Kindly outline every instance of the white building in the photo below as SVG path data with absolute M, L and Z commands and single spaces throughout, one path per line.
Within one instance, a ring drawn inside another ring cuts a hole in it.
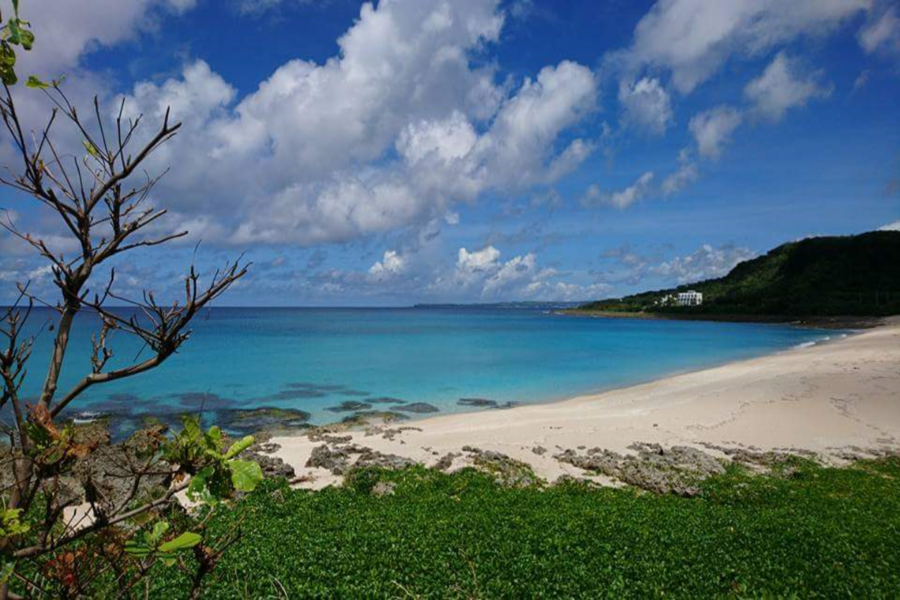
M 676 304 L 679 306 L 698 306 L 702 304 L 703 300 L 703 293 L 692 290 L 678 294 Z

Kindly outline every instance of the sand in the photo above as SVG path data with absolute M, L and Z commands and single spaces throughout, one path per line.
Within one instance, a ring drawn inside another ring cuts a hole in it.
M 347 432 L 356 444 L 432 465 L 447 452 L 460 452 L 464 445 L 498 451 L 532 465 L 536 474 L 550 482 L 565 474 L 583 478 L 589 475 L 574 466 L 558 462 L 553 455 L 564 449 L 601 447 L 625 454 L 633 442 L 653 442 L 664 446 L 685 445 L 700 447 L 705 443 L 726 446 L 815 451 L 824 461 L 839 462 L 846 449 L 893 450 L 900 448 L 900 319 L 891 319 L 882 327 L 825 343 L 666 378 L 654 382 L 553 403 L 447 415 L 391 425 L 392 429 L 410 427 L 392 436 L 362 431 Z M 298 476 L 307 476 L 306 487 L 319 488 L 341 481 L 325 469 L 305 467 L 313 447 L 323 444 L 303 435 L 272 438 L 281 447 L 275 454 L 296 469 Z M 465 455 L 453 461 L 456 469 L 468 463 Z M 537 446 L 548 450 L 541 455 L 534 452 Z

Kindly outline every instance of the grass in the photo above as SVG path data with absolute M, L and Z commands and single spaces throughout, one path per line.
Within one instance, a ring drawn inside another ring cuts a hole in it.
M 230 551 L 209 582 L 205 598 L 264 597 L 647 597 L 651 596 L 706 597 L 717 596 L 896 597 L 900 588 L 900 459 L 885 459 L 836 470 L 803 463 L 782 475 L 752 476 L 737 468 L 706 482 L 701 496 L 693 498 L 655 495 L 628 489 L 598 489 L 579 484 L 514 489 L 497 485 L 490 476 L 470 470 L 449 475 L 419 468 L 398 472 L 365 472 L 346 487 L 316 493 L 289 489 L 283 482 L 269 482 L 245 500 L 244 540 Z M 153 579 L 154 595 L 178 597 L 183 584 L 173 571 L 160 571 Z M 369 493 L 377 479 L 393 480 L 398 485 L 392 495 L 379 497 Z M 221 514 L 211 526 L 225 529 L 239 513 Z

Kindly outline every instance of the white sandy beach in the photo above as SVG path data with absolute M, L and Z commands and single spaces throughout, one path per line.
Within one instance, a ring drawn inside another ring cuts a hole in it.
M 814 451 L 828 461 L 847 449 L 895 450 L 900 448 L 900 320 L 894 319 L 882 327 L 834 341 L 705 370 L 675 376 L 632 387 L 553 403 L 441 416 L 388 426 L 394 429 L 409 427 L 392 436 L 362 431 L 351 431 L 354 443 L 382 452 L 404 456 L 431 466 L 448 452 L 460 452 L 463 445 L 497 451 L 532 465 L 537 475 L 551 481 L 564 474 L 582 477 L 587 474 L 571 465 L 559 462 L 552 456 L 565 448 L 599 447 L 625 453 L 633 442 L 653 442 L 666 446 L 703 444 Z M 305 467 L 313 448 L 322 444 L 302 435 L 272 438 L 281 448 L 274 454 L 295 468 L 298 476 L 309 476 L 306 486 L 317 488 L 335 483 L 340 479 L 324 469 Z M 464 455 L 453 462 L 454 469 L 465 464 L 468 459 Z M 532 451 L 538 445 L 548 451 L 539 455 Z

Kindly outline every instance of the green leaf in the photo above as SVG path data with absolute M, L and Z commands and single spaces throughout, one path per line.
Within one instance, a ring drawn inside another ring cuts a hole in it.
M 4 560 L 0 569 L 0 584 L 3 584 L 7 582 L 13 573 L 15 569 L 15 562 L 7 562 Z
M 227 460 L 232 458 L 238 455 L 252 445 L 255 440 L 252 435 L 248 435 L 231 445 L 224 457 Z
M 220 450 L 222 445 L 222 433 L 220 428 L 216 426 L 212 426 L 205 435 L 206 442 L 209 450 L 214 451 L 217 455 Z
M 171 553 L 191 548 L 198 544 L 203 540 L 199 534 L 191 532 L 186 532 L 171 540 L 159 546 L 159 551 L 162 553 Z
M 237 460 L 231 460 L 228 464 L 231 469 L 232 475 L 232 482 L 235 489 L 239 491 L 248 492 L 253 491 L 256 487 L 258 483 L 262 481 L 263 477 L 260 466 L 256 462 Z
M 8 40 L 10 44 L 18 45 L 21 43 L 20 36 L 20 30 L 18 24 L 18 19 L 12 17 L 8 22 L 8 23 L 6 28 L 8 32 Z
M 37 89 L 45 89 L 49 87 L 49 84 L 41 80 L 34 75 L 29 75 L 26 81 L 25 85 L 30 88 Z
M 155 550 L 144 543 L 133 540 L 127 540 L 124 546 L 125 552 L 138 558 L 143 558 L 151 554 Z
M 154 524 L 152 531 L 145 536 L 149 545 L 155 547 L 169 529 L 169 523 L 164 521 L 160 521 Z
M 93 157 L 98 158 L 99 156 L 99 152 L 95 146 L 89 141 L 83 139 L 83 145 L 89 154 Z
M 33 47 L 34 41 L 34 34 L 30 31 L 26 29 L 20 28 L 19 30 L 20 42 L 22 46 L 26 51 L 30 51 Z
M 208 488 L 207 480 L 214 475 L 214 466 L 207 466 L 194 475 L 188 487 L 187 494 L 188 498 L 192 501 L 198 502 L 209 502 L 214 500 Z
M 182 419 L 183 425 L 183 435 L 187 437 L 198 439 L 202 436 L 198 417 L 189 415 L 185 415 Z

